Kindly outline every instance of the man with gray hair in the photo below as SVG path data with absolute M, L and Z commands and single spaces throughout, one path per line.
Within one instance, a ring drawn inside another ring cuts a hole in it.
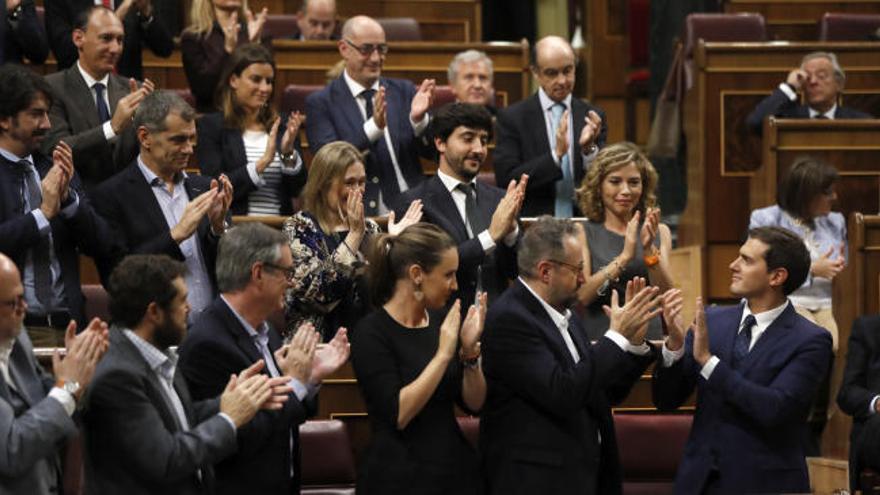
M 317 410 L 316 393 L 323 379 L 334 372 L 348 359 L 349 349 L 346 330 L 342 327 L 329 343 L 317 349 L 320 336 L 310 323 L 300 326 L 289 344 L 284 344 L 279 333 L 268 321 L 272 315 L 283 311 L 285 293 L 293 282 L 296 269 L 287 239 L 279 232 L 259 223 L 248 223 L 231 228 L 220 241 L 217 260 L 217 280 L 221 295 L 198 317 L 180 349 L 180 366 L 195 400 L 210 397 L 222 391 L 230 374 L 261 359 L 267 364 L 263 372 L 271 376 L 291 376 L 289 384 L 293 391 L 282 410 L 258 413 L 251 423 L 239 431 L 239 452 L 218 465 L 216 493 L 221 494 L 262 493 L 299 493 L 299 449 L 298 426 Z
M 873 117 L 864 112 L 839 105 L 839 96 L 845 85 L 845 74 L 834 53 L 818 51 L 805 55 L 799 67 L 790 71 L 786 79 L 770 95 L 760 102 L 747 118 L 747 124 L 752 133 L 761 134 L 764 120 L 769 115 L 781 118 L 837 119 L 868 119 Z M 804 105 L 798 102 L 798 92 L 803 92 Z
M 578 317 L 567 308 L 575 301 L 578 288 L 584 283 L 583 232 L 579 225 L 568 220 L 542 216 L 524 232 L 518 254 L 519 278 L 488 310 L 481 346 L 488 394 L 481 415 L 480 441 L 490 493 L 609 494 L 621 492 L 621 477 L 610 405 L 621 402 L 652 360 L 656 351 L 644 340 L 648 320 L 661 310 L 652 310 L 659 290 L 645 287 L 645 280 L 638 278 L 628 284 L 625 305 L 621 307 L 615 292 L 609 309 L 610 329 L 592 345 Z
M 96 211 L 109 222 L 121 247 L 116 256 L 97 264 L 104 281 L 125 254 L 166 254 L 186 264 L 188 272 L 185 278 L 189 292 L 188 300 L 192 308 L 190 315 L 194 317 L 209 304 L 216 294 L 213 277 L 217 243 L 225 229 L 227 213 L 233 194 L 231 182 L 225 176 L 215 179 L 197 175 L 189 176 L 184 170 L 193 154 L 196 140 L 195 112 L 176 92 L 156 91 L 142 100 L 133 122 L 140 146 L 138 155 L 134 162 L 98 187 L 93 194 Z
M 448 81 L 457 102 L 478 104 L 484 106 L 494 115 L 496 111 L 494 106 L 495 98 L 493 83 L 494 76 L 493 69 L 493 63 L 486 53 L 478 50 L 470 49 L 457 54 L 450 63 L 447 71 Z

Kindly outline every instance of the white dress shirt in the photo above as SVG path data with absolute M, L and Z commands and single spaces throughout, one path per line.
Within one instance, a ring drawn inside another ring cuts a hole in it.
M 465 225 L 469 236 L 474 237 L 471 227 L 468 222 L 466 214 L 466 194 L 458 188 L 458 184 L 464 184 L 457 179 L 446 174 L 439 169 L 436 174 L 444 186 L 450 194 L 457 209 L 460 217 Z M 492 238 L 487 229 L 480 232 L 477 236 L 485 253 L 490 253 L 496 246 L 495 242 Z M 519 230 L 517 225 L 512 232 L 507 235 L 503 240 L 506 246 L 511 247 L 515 244 Z M 475 184 L 476 178 L 469 183 L 470 184 Z
M 787 83 L 784 82 L 779 85 L 779 89 L 786 94 L 791 101 L 795 101 L 798 95 L 792 89 Z M 835 103 L 830 109 L 822 114 L 825 118 L 833 120 L 836 114 L 837 104 Z M 809 118 L 813 119 L 821 113 L 810 107 L 808 107 L 809 114 Z
M 542 111 L 544 115 L 545 127 L 550 145 L 550 152 L 556 164 L 560 166 L 560 159 L 556 154 L 555 148 L 553 144 L 555 141 L 556 130 L 553 126 L 552 108 L 558 103 L 553 100 L 544 92 L 543 88 L 539 88 L 538 92 L 538 96 Z M 572 167 L 572 172 L 574 175 L 574 150 L 580 136 L 574 137 L 573 113 L 571 110 L 572 95 L 570 94 L 561 102 L 564 106 L 564 110 L 569 110 L 568 121 L 568 137 L 569 149 L 567 153 L 569 157 L 569 162 Z M 598 149 L 588 154 L 581 153 L 583 167 L 584 171 L 588 170 L 589 166 L 598 153 Z
M 104 87 L 103 99 L 110 115 L 111 119 L 101 125 L 105 139 L 109 141 L 117 136 L 112 127 L 111 123 L 112 121 L 113 111 L 110 105 L 109 94 L 109 73 L 99 80 L 95 79 L 86 72 L 82 67 L 79 61 L 77 61 L 77 67 L 86 84 L 97 107 L 97 94 L 94 88 L 94 83 L 102 83 Z

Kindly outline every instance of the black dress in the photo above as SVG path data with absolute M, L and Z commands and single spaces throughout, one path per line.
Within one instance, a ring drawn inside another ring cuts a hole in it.
M 352 360 L 358 382 L 366 401 L 372 429 L 372 440 L 360 466 L 357 481 L 357 493 L 363 494 L 482 494 L 478 456 L 459 430 L 454 413 L 454 403 L 462 405 L 462 367 L 457 359 L 452 360 L 436 390 L 425 406 L 403 430 L 396 429 L 400 390 L 416 379 L 435 355 L 438 344 L 440 320 L 434 317 L 428 327 L 414 329 L 401 326 L 382 308 L 362 319 L 352 337 Z

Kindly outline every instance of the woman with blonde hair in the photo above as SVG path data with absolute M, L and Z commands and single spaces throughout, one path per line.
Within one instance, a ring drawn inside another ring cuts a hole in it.
M 367 238 L 380 233 L 379 226 L 372 220 L 365 218 L 363 201 L 366 179 L 363 155 L 351 144 L 337 140 L 322 147 L 312 160 L 307 181 L 302 193 L 303 210 L 284 221 L 283 232 L 290 242 L 296 274 L 294 285 L 287 295 L 287 329 L 297 329 L 302 322 L 311 321 L 326 341 L 332 338 L 338 327 L 352 328 L 368 307 L 363 279 L 364 249 L 368 244 Z M 388 232 L 395 235 L 421 218 L 421 203 L 415 200 L 403 218 L 396 223 L 393 212 L 388 216 Z
M 196 109 L 200 112 L 209 112 L 215 109 L 213 100 L 221 73 L 228 59 L 238 45 L 251 42 L 260 42 L 269 47 L 271 40 L 261 35 L 268 13 L 265 7 L 256 17 L 248 7 L 248 0 L 193 0 L 190 14 L 191 24 L 183 31 L 180 42 L 182 60 L 189 86 L 196 102 Z
M 635 277 L 645 277 L 663 293 L 673 285 L 669 271 L 668 258 L 672 243 L 669 227 L 659 222 L 660 212 L 656 205 L 655 190 L 659 178 L 653 166 L 634 143 L 621 142 L 603 148 L 597 155 L 577 192 L 580 209 L 589 220 L 583 223 L 584 267 L 585 282 L 578 292 L 578 301 L 586 307 L 585 327 L 592 341 L 598 338 L 608 329 L 609 320 L 602 307 L 610 304 L 611 291 L 617 291 L 623 299 L 627 282 Z M 663 338 L 661 323 L 658 317 L 651 322 L 647 337 L 653 339 Z

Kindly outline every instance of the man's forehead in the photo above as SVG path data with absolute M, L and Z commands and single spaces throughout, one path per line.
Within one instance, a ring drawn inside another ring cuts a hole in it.
M 484 129 L 462 125 L 455 128 L 452 134 L 460 135 L 470 133 L 481 135 L 485 135 L 488 136 L 488 131 Z

